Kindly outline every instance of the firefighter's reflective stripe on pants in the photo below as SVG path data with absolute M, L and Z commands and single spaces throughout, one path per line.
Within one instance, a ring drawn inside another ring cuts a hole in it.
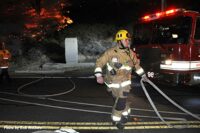
M 131 109 L 129 107 L 129 109 L 123 112 L 122 113 L 123 116 L 127 116 L 131 113 Z
M 119 84 L 114 83 L 110 84 L 109 84 L 105 82 L 106 85 L 110 88 L 117 88 L 124 87 L 131 84 L 131 80 L 126 80 L 128 81 L 125 81 Z
M 121 119 L 121 117 L 116 116 L 112 116 L 112 120 L 116 122 L 120 121 Z

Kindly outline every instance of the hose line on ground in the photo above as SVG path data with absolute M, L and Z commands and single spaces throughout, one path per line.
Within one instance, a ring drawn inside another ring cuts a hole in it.
M 155 112 L 159 118 L 160 118 L 162 122 L 171 127 L 180 129 L 181 128 L 185 128 L 186 124 L 185 126 L 171 125 L 165 121 L 163 117 L 160 114 L 152 100 L 150 96 L 145 87 L 144 82 L 143 84 L 144 80 L 142 78 L 140 81 L 140 82 L 143 90 L 146 96 Z M 185 109 L 179 105 L 170 98 L 157 87 L 154 83 L 149 80 L 146 81 L 145 79 L 145 81 L 148 83 L 156 90 L 166 99 L 175 106 L 184 112 L 199 120 L 200 120 L 200 117 L 196 115 Z M 177 119 L 177 120 L 181 120 L 179 119 L 181 118 Z M 183 121 L 185 121 L 184 118 Z
M 35 97 L 43 99 L 48 97 L 52 97 L 66 94 L 72 92 L 76 87 L 75 83 L 72 81 L 70 77 L 68 77 L 69 80 L 73 86 L 71 89 L 60 93 L 51 94 L 47 95 L 43 94 L 45 95 L 33 95 L 25 93 L 24 94 L 21 90 L 28 86 L 29 86 L 42 80 L 46 78 L 44 77 L 42 77 L 38 79 L 30 82 L 21 86 L 18 88 L 17 89 L 18 94 L 25 96 L 31 97 Z
M 61 95 L 69 93 L 73 91 L 76 87 L 75 83 L 72 81 L 70 77 L 68 77 L 69 81 L 73 84 L 73 86 L 70 90 L 63 92 L 54 94 L 46 95 L 34 95 L 28 94 L 21 92 L 22 89 L 33 84 L 38 82 L 46 78 L 44 77 L 42 77 L 38 79 L 30 82 L 21 86 L 17 89 L 18 94 L 25 96 L 32 97 L 42 98 L 45 99 L 45 98 L 49 99 L 48 97 L 58 96 Z M 144 80 L 142 79 L 141 78 L 140 83 L 141 85 L 145 94 L 151 105 L 153 109 L 161 121 L 167 125 L 167 126 L 180 129 L 180 128 L 184 128 L 188 125 L 183 126 L 185 125 L 173 125 L 169 124 L 166 120 L 165 122 L 165 118 L 162 117 L 157 109 L 150 96 L 145 87 L 144 82 L 143 84 Z M 185 109 L 176 103 L 171 99 L 157 87 L 154 83 L 149 80 L 145 81 L 146 82 L 148 83 L 156 90 L 166 99 L 175 106 L 187 114 L 188 114 L 197 119 L 200 120 L 199 116 L 196 115 Z M 186 119 L 182 118 L 174 118 L 174 120 L 182 121 L 186 121 Z

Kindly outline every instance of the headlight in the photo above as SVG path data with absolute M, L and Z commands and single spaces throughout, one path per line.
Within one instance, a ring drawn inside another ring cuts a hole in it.
M 165 64 L 167 65 L 171 65 L 172 64 L 172 60 L 171 59 L 167 59 L 166 61 L 165 59 Z

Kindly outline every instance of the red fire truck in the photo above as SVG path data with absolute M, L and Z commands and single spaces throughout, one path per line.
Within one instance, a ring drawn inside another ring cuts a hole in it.
M 132 48 L 137 54 L 140 59 L 141 64 L 144 68 L 148 75 L 152 80 L 156 80 L 161 82 L 178 85 L 180 84 L 189 85 L 193 85 L 200 84 L 200 13 L 193 11 L 182 9 L 173 9 L 165 11 L 147 15 L 143 17 L 134 25 L 133 30 L 133 41 Z

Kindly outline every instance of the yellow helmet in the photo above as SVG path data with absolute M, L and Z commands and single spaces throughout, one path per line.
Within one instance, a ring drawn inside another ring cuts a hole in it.
M 131 37 L 127 30 L 120 30 L 116 33 L 115 40 L 116 41 L 123 40 L 124 39 L 131 38 Z

